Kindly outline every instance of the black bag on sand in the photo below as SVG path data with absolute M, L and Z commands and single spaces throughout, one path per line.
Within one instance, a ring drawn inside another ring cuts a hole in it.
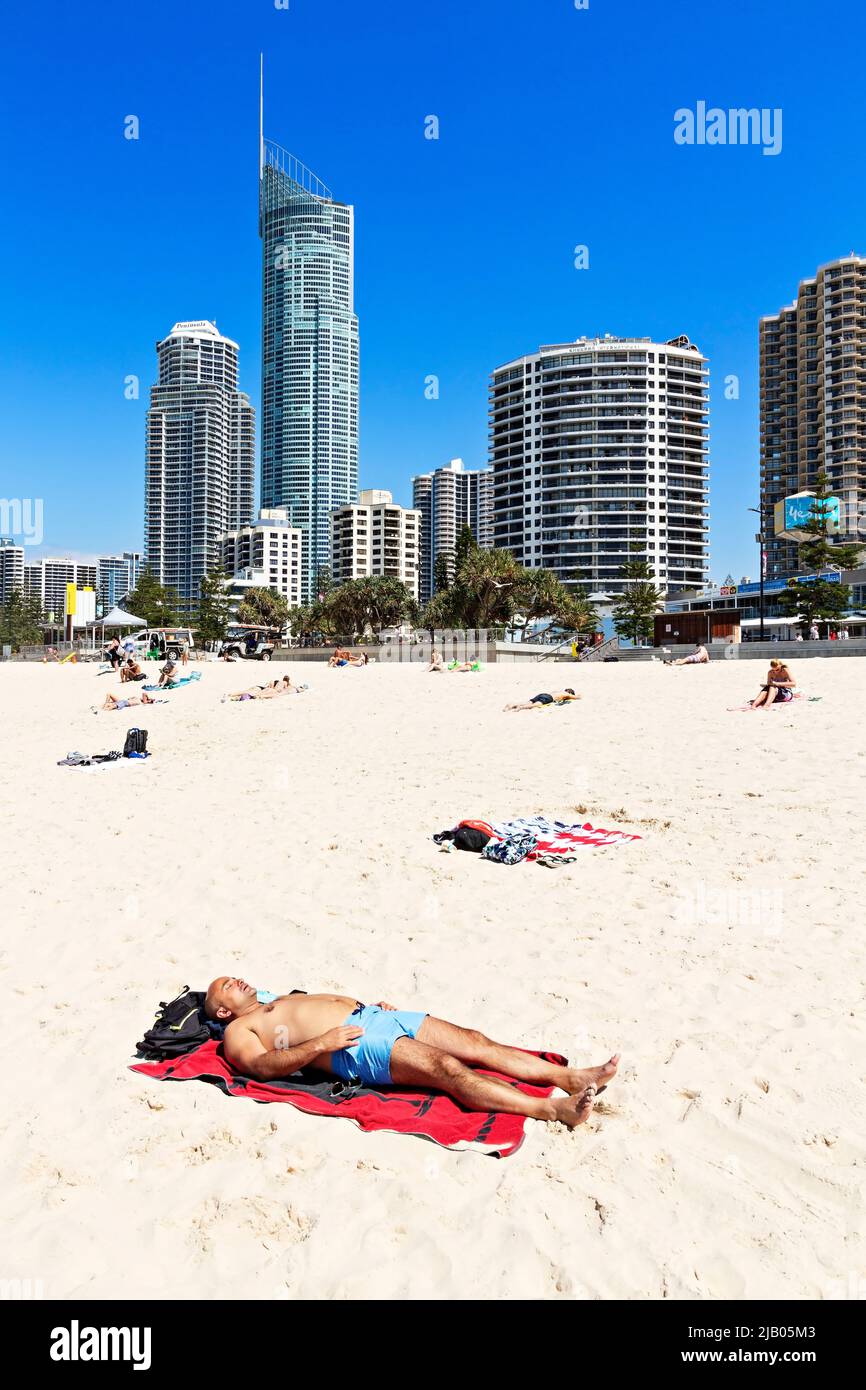
M 167 1003 L 161 1001 L 153 1026 L 145 1032 L 143 1039 L 137 1045 L 137 1053 L 149 1060 L 162 1060 L 183 1055 L 209 1041 L 212 1035 L 204 1009 L 206 996 L 204 992 L 192 991 L 185 986 L 176 998 Z
M 123 752 L 124 758 L 133 755 L 146 755 L 148 734 L 147 730 L 134 727 L 127 731 Z

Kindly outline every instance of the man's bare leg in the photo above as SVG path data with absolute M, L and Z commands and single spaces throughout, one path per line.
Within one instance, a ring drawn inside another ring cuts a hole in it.
M 620 1058 L 618 1053 L 602 1066 L 583 1069 L 555 1065 L 520 1050 L 497 1043 L 476 1030 L 467 1029 L 428 1015 L 418 1030 L 417 1040 L 444 1051 L 467 1064 L 489 1068 L 516 1079 L 539 1085 L 553 1085 L 574 1095 L 591 1085 L 597 1089 L 608 1084 L 614 1078 Z
M 392 1080 L 395 1085 L 432 1088 L 446 1092 L 470 1110 L 519 1114 L 545 1121 L 556 1120 L 570 1127 L 584 1123 L 592 1112 L 596 1091 L 593 1085 L 586 1086 L 580 1094 L 557 1099 L 531 1097 L 505 1082 L 484 1076 L 470 1069 L 449 1053 L 407 1037 L 399 1037 L 391 1051 L 390 1066 Z

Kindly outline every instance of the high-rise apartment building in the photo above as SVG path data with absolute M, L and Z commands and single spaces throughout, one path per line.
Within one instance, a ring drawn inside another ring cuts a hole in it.
M 415 598 L 419 597 L 420 514 L 417 510 L 404 508 L 393 502 L 391 493 L 384 490 L 365 490 L 360 493 L 358 503 L 335 509 L 331 516 L 332 537 L 331 550 L 332 578 L 336 583 L 376 575 L 398 579 L 408 587 Z
M 137 552 L 124 552 L 119 556 L 102 556 L 97 558 L 97 590 L 98 602 L 103 614 L 116 606 L 122 606 L 123 601 L 136 587 L 142 567 L 142 555 Z
M 413 505 L 421 514 L 421 551 L 420 596 L 422 603 L 429 600 L 436 588 L 436 563 L 441 554 L 446 557 L 449 576 L 453 576 L 455 545 L 463 526 L 468 525 L 477 544 L 484 549 L 493 546 L 493 470 L 489 468 L 467 471 L 459 458 L 432 472 L 413 477 Z
M 23 565 L 23 588 L 38 598 L 45 615 L 57 622 L 61 622 L 65 613 L 67 584 L 75 584 L 78 589 L 97 589 L 97 564 L 95 560 L 80 562 L 64 557 L 51 557 Z
M 250 521 L 254 508 L 255 472 L 254 410 L 247 395 L 238 389 L 238 344 L 220 334 L 213 322 L 177 322 L 165 339 L 157 343 L 158 383 L 151 388 L 151 403 L 147 415 L 147 440 L 145 506 L 145 564 L 162 583 L 175 587 L 188 610 L 194 608 L 200 596 L 200 581 L 219 562 L 219 536 Z
M 0 541 L 0 604 L 5 604 L 15 590 L 24 590 L 24 547 L 16 543 L 13 537 L 1 536 Z
M 848 532 L 841 540 L 856 540 L 849 523 L 866 508 L 866 258 L 851 254 L 820 267 L 814 278 L 801 281 L 795 303 L 760 320 L 760 500 L 767 545 L 767 578 L 786 578 L 798 571 L 797 544 L 773 535 L 773 505 L 788 496 L 814 488 L 817 474 L 827 472 L 833 494 L 843 502 L 843 519 L 848 518 Z
M 301 604 L 301 532 L 290 524 L 287 508 L 261 509 L 256 520 L 230 532 L 220 538 L 221 565 L 229 576 L 244 578 L 262 587 L 274 589 L 286 598 L 293 608 Z
M 312 596 L 318 571 L 330 564 L 330 513 L 335 507 L 354 502 L 357 495 L 359 333 L 354 307 L 354 208 L 335 200 L 322 182 L 281 146 L 260 139 L 260 234 L 262 242 L 262 397 L 261 495 L 263 507 L 287 507 L 291 523 L 302 531 L 302 591 L 305 602 Z
M 620 568 L 630 558 L 646 558 L 659 586 L 670 594 L 706 582 L 708 562 L 708 371 L 706 359 L 685 336 L 666 342 L 606 336 L 544 347 L 494 370 L 490 388 L 490 457 L 493 470 L 494 545 L 511 551 L 525 566 L 551 568 L 561 581 L 593 592 L 620 593 L 626 586 Z

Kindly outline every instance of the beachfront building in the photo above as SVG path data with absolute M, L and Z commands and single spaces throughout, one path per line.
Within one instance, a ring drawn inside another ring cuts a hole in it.
M 262 242 L 262 397 L 261 498 L 265 508 L 286 507 L 291 521 L 302 533 L 301 587 L 304 601 L 311 599 L 319 571 L 330 565 L 330 516 L 333 508 L 354 502 L 357 495 L 358 455 L 359 333 L 354 307 L 354 208 L 336 200 L 315 175 L 279 145 L 260 140 L 260 234 Z
M 294 607 L 301 604 L 301 561 L 302 539 L 300 530 L 290 524 L 288 510 L 284 508 L 262 508 L 256 520 L 228 532 L 219 538 L 220 565 L 231 578 L 239 580 L 236 591 L 243 587 L 262 587 L 276 590 Z
M 145 510 L 145 564 L 161 583 L 175 587 L 188 611 L 195 608 L 200 595 L 200 580 L 219 563 L 219 536 L 251 520 L 254 509 L 255 469 L 254 410 L 247 395 L 238 389 L 238 344 L 220 334 L 215 324 L 207 321 L 177 322 L 165 339 L 157 343 L 158 383 L 151 388 L 151 403 L 147 415 Z
M 566 585 L 578 584 L 594 595 L 618 594 L 627 586 L 619 571 L 628 558 L 646 558 L 659 587 L 671 594 L 706 581 L 708 562 L 708 365 L 698 348 L 683 336 L 661 344 L 647 339 L 604 336 L 544 347 L 495 369 L 490 384 L 490 458 L 493 470 L 493 526 L 495 547 L 511 550 L 525 566 L 550 568 Z
M 397 579 L 406 585 L 417 600 L 419 593 L 419 570 L 421 513 L 415 509 L 407 509 L 393 502 L 391 493 L 384 490 L 365 490 L 360 493 L 358 503 L 334 509 L 331 515 L 331 572 L 335 584 L 376 574 Z
M 97 558 L 97 597 L 101 613 L 109 612 L 114 606 L 122 606 L 123 601 L 136 587 L 142 568 L 142 555 L 138 552 L 123 552 L 123 555 L 101 556 Z
M 16 544 L 14 538 L 3 536 L 0 539 L 0 605 L 5 604 L 15 590 L 22 590 L 24 585 L 24 546 Z
M 67 557 L 51 557 L 23 565 L 23 586 L 25 591 L 37 597 L 47 618 L 60 623 L 65 615 L 67 584 L 74 584 L 78 590 L 90 589 L 95 591 L 97 586 L 97 561 L 76 561 Z
M 859 540 L 856 524 L 866 504 L 866 257 L 851 254 L 820 267 L 814 278 L 801 281 L 794 303 L 760 320 L 760 505 L 765 529 L 768 579 L 784 579 L 798 571 L 796 540 L 775 535 L 774 514 L 776 504 L 793 495 L 813 489 L 819 472 L 827 472 L 832 494 L 841 500 L 843 509 L 842 542 Z
M 449 577 L 453 577 L 455 548 L 458 535 L 464 526 L 468 525 L 477 544 L 483 548 L 491 548 L 493 544 L 492 511 L 493 489 L 493 469 L 465 470 L 463 460 L 457 457 L 443 467 L 413 478 L 413 506 L 421 515 L 421 547 L 419 589 L 421 603 L 426 603 L 436 590 L 436 561 L 444 554 L 448 567 Z

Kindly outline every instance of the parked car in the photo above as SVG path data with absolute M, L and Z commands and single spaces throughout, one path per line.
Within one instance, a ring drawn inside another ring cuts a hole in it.
M 193 632 L 189 628 L 164 627 L 142 629 L 132 634 L 137 656 L 145 656 L 153 650 L 160 660 L 170 656 L 179 660 L 185 645 L 191 654 L 195 651 Z

